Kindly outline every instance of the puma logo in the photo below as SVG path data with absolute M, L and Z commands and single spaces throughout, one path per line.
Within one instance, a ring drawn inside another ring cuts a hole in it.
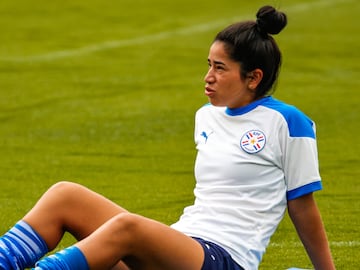
M 208 135 L 204 130 L 200 135 L 205 138 L 205 145 L 209 137 L 213 132 L 212 130 Z

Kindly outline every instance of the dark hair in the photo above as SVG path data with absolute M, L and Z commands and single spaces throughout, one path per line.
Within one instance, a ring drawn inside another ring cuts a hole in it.
M 287 25 L 287 16 L 282 12 L 280 12 L 271 6 L 263 6 L 258 11 L 256 15 L 257 21 L 246 21 L 233 24 L 229 26 L 217 34 L 214 41 L 219 41 L 224 42 L 226 50 L 230 58 L 240 63 L 241 67 L 241 77 L 245 79 L 248 73 L 258 68 L 263 71 L 263 77 L 256 90 L 256 97 L 260 97 L 268 94 L 273 87 L 277 79 L 281 63 L 281 53 L 275 41 L 271 35 L 277 34 Z

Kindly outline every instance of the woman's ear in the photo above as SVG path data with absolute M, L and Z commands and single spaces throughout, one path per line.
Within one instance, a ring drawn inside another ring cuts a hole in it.
M 255 90 L 261 81 L 263 77 L 263 71 L 260 69 L 256 69 L 248 73 L 247 77 L 248 79 L 248 88 L 251 90 Z

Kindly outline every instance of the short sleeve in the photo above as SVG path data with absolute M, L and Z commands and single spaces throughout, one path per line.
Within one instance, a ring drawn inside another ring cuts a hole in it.
M 281 143 L 282 153 L 283 153 L 282 160 L 284 174 L 287 190 L 287 199 L 292 200 L 312 192 L 323 189 L 322 188 L 321 180 L 319 171 L 316 135 L 316 127 L 314 122 L 302 112 L 293 106 L 282 103 L 274 103 L 277 105 L 271 107 L 281 113 L 284 119 L 284 125 L 279 134 Z
M 287 187 L 287 199 L 292 200 L 312 192 L 323 189 L 322 187 L 318 163 L 318 153 L 317 148 L 315 123 L 299 110 L 292 106 L 288 106 L 286 110 L 283 111 L 283 115 L 286 121 L 287 131 L 284 135 L 283 153 L 284 153 L 283 159 L 285 179 Z

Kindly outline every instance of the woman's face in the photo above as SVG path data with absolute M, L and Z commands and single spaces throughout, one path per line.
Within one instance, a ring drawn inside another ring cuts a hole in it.
M 229 57 L 225 50 L 223 41 L 215 41 L 210 48 L 208 59 L 209 69 L 205 77 L 205 93 L 209 98 L 210 102 L 215 106 L 226 106 L 230 108 L 236 108 L 244 106 L 248 104 L 254 100 L 254 91 L 250 89 L 251 85 L 250 78 L 241 78 L 241 68 L 239 63 L 229 58 Z

